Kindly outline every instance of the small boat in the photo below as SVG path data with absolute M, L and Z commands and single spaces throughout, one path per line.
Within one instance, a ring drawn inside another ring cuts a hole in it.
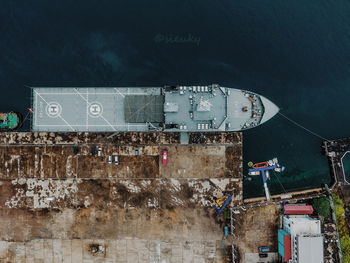
M 260 171 L 251 171 L 247 173 L 252 176 L 256 175 L 260 175 Z M 251 178 L 250 177 L 250 179 L 251 179 Z
M 17 112 L 5 112 L 0 113 L 0 130 L 14 130 L 20 128 L 22 125 L 23 119 L 22 114 L 21 114 Z
M 253 168 L 250 168 L 248 174 L 251 175 L 261 174 L 267 200 L 271 200 L 271 196 L 267 185 L 267 180 L 270 179 L 270 175 L 269 170 L 273 170 L 277 172 L 281 172 L 284 171 L 284 167 L 279 164 L 277 158 L 273 158 L 273 159 L 268 161 L 256 163 L 254 164 L 251 162 L 248 163 L 248 166 Z
M 267 162 L 259 162 L 261 163 L 257 163 L 252 166 L 252 167 L 256 169 L 260 168 L 264 168 L 269 166 L 269 163 Z

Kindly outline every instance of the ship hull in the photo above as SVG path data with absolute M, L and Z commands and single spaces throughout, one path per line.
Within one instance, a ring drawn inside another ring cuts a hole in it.
M 33 110 L 32 127 L 33 131 L 120 132 L 225 132 L 241 131 L 258 126 L 272 118 L 278 111 L 278 107 L 269 100 L 255 93 L 238 89 L 222 87 L 215 84 L 204 86 L 181 86 L 147 87 L 88 88 L 32 88 L 33 94 Z

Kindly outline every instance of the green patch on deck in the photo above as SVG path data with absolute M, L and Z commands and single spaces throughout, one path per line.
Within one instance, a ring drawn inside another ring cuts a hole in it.
M 164 96 L 162 95 L 126 95 L 124 105 L 125 119 L 126 123 L 144 123 L 148 122 L 153 123 L 160 123 L 164 122 L 164 112 L 163 114 Z
M 16 129 L 20 124 L 20 118 L 18 114 L 13 112 L 9 112 L 11 113 L 0 113 L 0 129 Z

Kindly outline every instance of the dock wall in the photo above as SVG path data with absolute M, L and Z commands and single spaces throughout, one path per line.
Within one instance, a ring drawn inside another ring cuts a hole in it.
M 295 191 L 271 196 L 271 201 L 288 200 L 305 196 L 309 196 L 313 194 L 316 195 L 321 193 L 325 190 L 322 188 L 315 188 L 306 190 L 299 191 Z M 263 197 L 251 198 L 245 199 L 243 200 L 244 204 L 246 204 L 257 203 L 266 201 L 266 197 L 265 196 Z

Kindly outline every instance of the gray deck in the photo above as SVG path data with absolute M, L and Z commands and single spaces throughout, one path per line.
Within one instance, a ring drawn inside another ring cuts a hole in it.
M 215 84 L 206 86 L 186 86 L 150 87 L 144 88 L 140 87 L 98 88 L 91 87 L 87 88 L 33 88 L 33 103 L 34 115 L 32 121 L 32 131 L 38 131 L 116 132 L 125 131 L 145 132 L 149 131 L 182 132 L 239 131 L 255 127 L 273 117 L 279 110 L 277 106 L 267 99 L 254 93 L 237 89 L 221 87 Z
M 182 95 L 177 92 L 172 93 L 170 92 L 165 93 L 165 108 L 167 105 L 176 105 L 176 110 L 167 112 L 165 109 L 165 123 L 175 123 L 187 127 L 182 129 L 185 131 L 209 130 L 224 131 L 226 126 L 220 127 L 225 120 L 227 115 L 226 98 L 224 92 L 219 89 L 213 92 L 195 92 L 186 90 Z M 201 107 L 199 105 L 201 101 L 208 104 Z M 212 121 L 216 128 L 211 128 Z M 193 112 L 193 118 L 191 118 L 190 112 Z M 190 102 L 191 98 L 193 101 L 193 106 Z M 198 127 L 202 127 L 199 130 Z
M 160 95 L 160 88 L 65 88 L 33 88 L 33 107 L 34 111 L 32 123 L 32 130 L 35 131 L 148 131 L 147 123 L 126 123 L 124 117 L 124 101 L 126 96 L 139 95 Z
M 126 95 L 124 100 L 125 122 L 130 123 L 164 123 L 164 115 L 163 111 L 164 103 L 164 95 Z

